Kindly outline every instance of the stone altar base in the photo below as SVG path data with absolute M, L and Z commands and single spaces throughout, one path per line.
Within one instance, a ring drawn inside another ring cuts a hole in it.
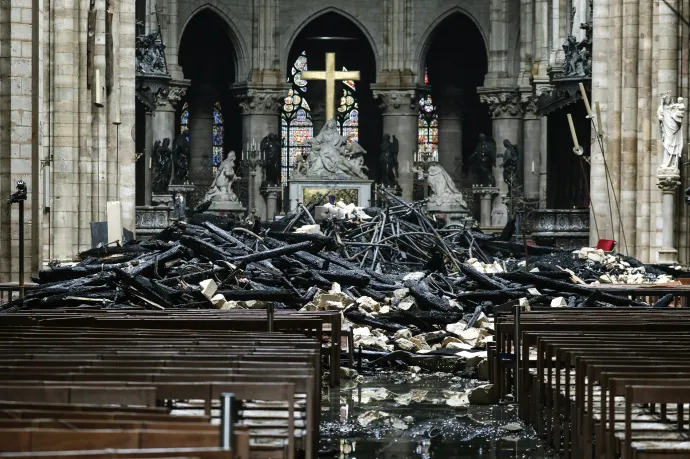
M 317 199 L 330 191 L 336 196 L 336 201 L 342 200 L 346 204 L 352 203 L 359 207 L 369 207 L 371 204 L 371 192 L 373 181 L 369 180 L 333 180 L 306 179 L 302 180 L 289 180 L 289 186 L 290 208 L 291 212 L 296 210 L 298 201 L 301 203 L 308 203 L 314 199 Z
M 469 211 L 467 209 L 441 206 L 443 207 L 428 206 L 427 211 L 429 214 L 446 219 L 447 225 L 464 225 L 467 223 L 469 228 L 472 222 Z
M 220 216 L 225 216 L 234 215 L 242 218 L 246 212 L 246 208 L 242 206 L 242 203 L 238 201 L 239 202 L 212 202 L 210 206 L 204 213 L 208 213 L 213 214 Z

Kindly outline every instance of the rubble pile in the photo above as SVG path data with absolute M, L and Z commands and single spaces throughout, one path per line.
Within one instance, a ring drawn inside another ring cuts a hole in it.
M 475 366 L 481 374 L 485 344 L 493 338 L 492 314 L 496 307 L 518 304 L 536 307 L 561 307 L 649 305 L 628 298 L 595 291 L 582 284 L 612 282 L 622 283 L 669 282 L 672 276 L 629 258 L 587 248 L 573 252 L 508 242 L 465 227 L 446 227 L 427 216 L 416 206 L 391 198 L 386 207 L 362 209 L 335 206 L 333 213 L 346 218 L 329 218 L 317 225 L 307 208 L 261 228 L 245 228 L 231 220 L 197 215 L 188 222 L 177 222 L 149 241 L 131 242 L 121 247 L 100 247 L 82 252 L 74 263 L 44 269 L 34 280 L 40 287 L 27 291 L 26 298 L 0 306 L 0 314 L 27 308 L 51 308 L 97 304 L 105 308 L 216 308 L 221 309 L 264 308 L 271 302 L 276 309 L 340 311 L 353 326 L 354 341 L 374 366 L 388 366 L 396 362 L 413 369 L 452 372 Z

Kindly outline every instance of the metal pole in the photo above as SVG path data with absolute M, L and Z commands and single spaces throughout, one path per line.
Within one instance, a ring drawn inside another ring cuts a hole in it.
M 274 306 L 271 302 L 267 307 L 267 320 L 268 332 L 273 332 L 274 330 Z
M 514 347 L 515 363 L 514 386 L 514 399 L 515 403 L 519 403 L 519 382 L 520 360 L 520 312 L 521 306 L 517 304 L 514 311 Z
M 236 420 L 237 416 L 237 407 L 235 401 L 235 397 L 234 393 L 222 393 L 220 396 L 221 407 L 220 426 L 220 447 L 225 450 L 232 451 L 234 446 L 233 429 L 233 424 Z
M 24 299 L 24 231 L 24 200 L 19 200 L 19 260 L 19 289 L 20 299 Z

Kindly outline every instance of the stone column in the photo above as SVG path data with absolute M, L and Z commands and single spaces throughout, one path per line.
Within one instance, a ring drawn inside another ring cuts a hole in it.
M 185 96 L 190 83 L 178 81 L 176 82 L 171 82 L 169 88 L 159 94 L 156 103 L 156 109 L 152 119 L 152 135 L 154 141 L 169 138 L 172 149 L 172 141 L 176 138 L 175 123 L 176 110 L 180 102 Z
M 493 171 L 499 193 L 493 200 L 493 206 L 496 207 L 502 204 L 502 197 L 508 195 L 508 187 L 503 178 L 503 160 L 502 156 L 505 149 L 503 145 L 504 138 L 510 140 L 513 144 L 517 145 L 520 152 L 524 157 L 522 137 L 523 126 L 521 100 L 520 92 L 516 90 L 505 90 L 482 90 L 480 94 L 481 102 L 489 105 L 489 109 L 492 119 L 493 136 L 497 146 L 497 154 L 496 165 Z
M 189 180 L 193 183 L 204 186 L 210 185 L 213 179 L 212 164 L 213 126 L 213 89 L 211 85 L 203 83 L 194 86 L 190 99 L 190 123 L 189 127 L 190 143 L 190 167 Z
M 522 152 L 523 158 L 523 190 L 524 196 L 527 200 L 535 202 L 539 200 L 540 194 L 541 152 L 542 144 L 541 139 L 542 120 L 536 115 L 536 96 L 530 94 L 524 95 L 522 99 L 524 115 L 523 134 L 524 139 Z
M 152 206 L 152 151 L 154 142 L 153 129 L 153 112 L 146 109 L 145 118 L 145 170 L 144 179 L 145 201 L 146 206 Z
M 462 147 L 462 124 L 463 120 L 462 99 L 462 91 L 458 88 L 449 88 L 443 92 L 438 104 L 439 126 L 439 161 L 441 165 L 451 176 L 458 186 L 462 178 L 462 166 L 463 162 Z
M 269 186 L 264 189 L 263 192 L 266 202 L 266 221 L 273 221 L 274 217 L 278 214 L 278 196 L 282 191 L 282 187 L 278 186 Z
M 233 85 L 232 90 L 233 95 L 239 102 L 242 118 L 242 148 L 247 149 L 245 145 L 255 143 L 257 150 L 262 139 L 271 132 L 280 136 L 280 112 L 286 92 L 284 88 L 255 88 L 245 85 Z M 257 215 L 263 219 L 267 219 L 266 204 L 263 199 L 256 199 L 255 206 L 257 210 Z M 250 195 L 259 198 L 263 176 L 258 176 L 254 183 Z
M 407 89 L 388 89 L 374 90 L 374 97 L 378 99 L 383 117 L 383 132 L 396 136 L 399 142 L 398 160 L 399 164 L 399 184 L 402 189 L 402 199 L 407 202 L 412 202 L 413 198 L 414 168 L 414 155 L 417 149 L 417 136 L 419 111 L 417 103 L 417 94 L 414 88 Z
M 678 251 L 674 246 L 674 230 L 675 226 L 674 213 L 674 202 L 676 193 L 680 183 L 680 171 L 677 169 L 660 167 L 657 173 L 657 185 L 662 193 L 662 218 L 663 223 L 662 246 L 658 251 L 658 263 L 665 264 L 678 264 Z
M 498 189 L 491 187 L 473 187 L 473 193 L 479 196 L 480 200 L 480 228 L 487 228 L 491 227 L 492 198 L 498 194 Z

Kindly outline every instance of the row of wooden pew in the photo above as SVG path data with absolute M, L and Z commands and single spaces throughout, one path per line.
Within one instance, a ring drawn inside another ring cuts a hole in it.
M 687 427 L 690 397 L 690 309 L 654 309 L 632 308 L 586 309 L 553 309 L 520 313 L 517 328 L 514 314 L 503 314 L 496 317 L 496 342 L 489 344 L 490 376 L 497 398 L 505 398 L 510 391 L 518 399 L 520 417 L 532 424 L 555 453 L 566 458 L 680 459 L 690 457 L 690 440 Z
M 318 451 L 322 362 L 322 338 L 325 324 L 332 324 L 332 335 L 340 333 L 340 314 L 275 313 L 272 332 L 267 332 L 266 311 L 212 311 L 195 314 L 188 312 L 109 311 L 91 310 L 33 311 L 0 316 L 0 457 L 169 458 L 315 458 Z M 222 397 L 228 398 L 232 394 L 231 425 L 219 425 Z M 221 437 L 231 429 L 233 446 L 229 452 Z M 333 345 L 339 356 L 330 355 L 331 367 L 340 360 L 340 346 Z

